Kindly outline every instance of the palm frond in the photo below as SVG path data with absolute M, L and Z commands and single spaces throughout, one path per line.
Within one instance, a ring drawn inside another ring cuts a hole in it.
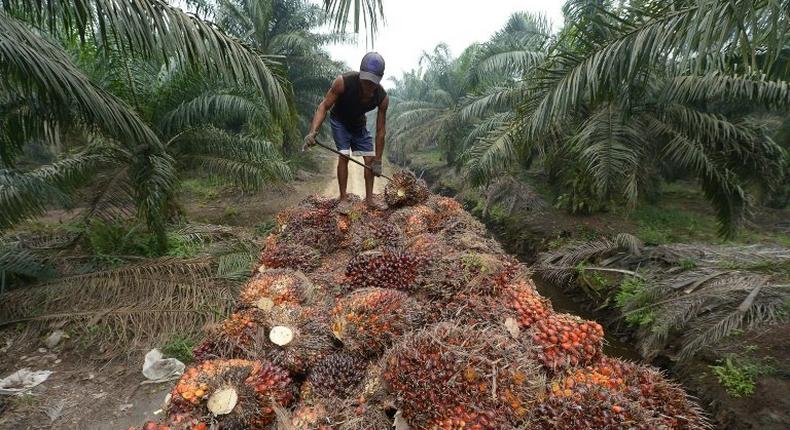
M 639 171 L 642 165 L 642 149 L 648 145 L 643 136 L 644 130 L 638 127 L 638 121 L 626 121 L 621 110 L 611 104 L 607 104 L 594 112 L 585 120 L 571 138 L 570 143 L 585 165 L 596 185 L 600 197 L 607 197 L 617 185 L 623 183 L 627 177 Z M 627 202 L 633 207 L 636 203 L 636 196 L 633 192 Z
M 262 106 L 245 96 L 234 94 L 208 93 L 184 102 L 174 109 L 166 113 L 159 122 L 159 127 L 164 133 L 171 134 L 190 128 L 212 123 L 230 118 L 241 119 L 245 121 L 262 121 L 266 113 Z
M 337 31 L 345 32 L 350 19 L 353 24 L 353 31 L 358 34 L 362 24 L 367 27 L 371 37 L 375 35 L 378 29 L 379 22 L 384 18 L 383 0 L 324 0 L 325 11 L 334 18 L 334 26 Z M 351 14 L 353 9 L 353 18 Z
M 749 37 L 740 33 L 740 21 L 733 16 L 736 12 L 729 2 L 718 0 L 703 0 L 678 8 L 668 4 L 657 14 L 650 14 L 653 18 L 636 24 L 585 56 L 574 56 L 564 51 L 548 60 L 564 68 L 561 74 L 547 67 L 545 79 L 537 85 L 546 89 L 545 93 L 530 103 L 530 120 L 526 125 L 530 136 L 539 135 L 570 113 L 584 101 L 590 99 L 598 99 L 611 90 L 639 78 L 639 72 L 648 68 L 679 68 L 689 59 L 720 53 L 737 47 L 738 41 Z M 756 7 L 754 25 L 761 25 L 761 19 L 775 6 L 764 4 Z M 790 2 L 780 1 L 785 6 L 790 6 Z M 764 23 L 768 26 L 778 23 Z
M 484 138 L 468 148 L 461 158 L 466 161 L 467 175 L 473 184 L 483 184 L 499 176 L 513 163 L 517 160 L 518 148 L 523 138 L 517 127 L 510 123 L 503 128 L 497 129 L 490 133 Z
M 272 69 L 276 62 L 223 33 L 208 23 L 186 13 L 162 0 L 137 0 L 133 2 L 112 0 L 100 0 L 89 2 L 78 0 L 50 0 L 35 2 L 23 0 L 2 0 L 2 8 L 10 15 L 22 17 L 53 34 L 59 34 L 63 31 L 73 32 L 83 37 L 87 34 L 95 33 L 93 39 L 108 49 L 113 43 L 121 43 L 129 49 L 129 54 L 138 54 L 166 62 L 177 61 L 208 71 L 236 83 L 249 83 L 266 95 L 273 109 L 280 114 L 287 113 L 287 100 L 279 78 Z
M 208 174 L 217 176 L 230 181 L 246 189 L 258 189 L 269 181 L 276 181 L 287 180 L 292 176 L 290 168 L 270 142 L 245 136 L 235 135 L 213 127 L 205 127 L 180 134 L 171 144 L 179 151 L 179 161 L 203 167 Z
M 91 173 L 107 160 L 104 154 L 85 152 L 53 163 L 28 172 L 9 169 L 0 169 L 0 229 L 5 229 L 24 219 L 34 216 L 43 214 L 53 203 L 62 202 L 68 198 L 68 193 L 84 183 L 89 177 Z
M 727 75 L 715 72 L 700 75 L 689 75 L 677 76 L 666 85 L 663 96 L 665 100 L 677 103 L 695 103 L 721 100 L 728 101 L 746 101 L 772 108 L 780 108 L 790 106 L 790 82 L 779 80 L 770 80 L 763 76 L 749 76 Z
M 64 51 L 13 18 L 6 16 L 0 19 L 0 70 L 8 81 L 5 85 L 11 85 L 26 97 L 36 96 L 63 110 L 75 106 L 82 115 L 102 129 L 107 135 L 116 137 L 129 144 L 146 145 L 156 148 L 161 146 L 156 134 L 124 103 L 112 95 L 98 88 L 73 64 Z
M 462 101 L 463 106 L 460 111 L 460 117 L 462 121 L 469 121 L 476 118 L 481 118 L 490 113 L 499 112 L 512 109 L 520 103 L 526 95 L 526 85 L 522 83 L 518 83 L 514 85 L 505 87 L 498 86 L 487 88 L 483 94 L 476 96 L 472 96 Z

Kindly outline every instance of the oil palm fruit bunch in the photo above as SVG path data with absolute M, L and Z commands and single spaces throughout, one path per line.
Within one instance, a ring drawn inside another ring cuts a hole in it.
M 512 310 L 516 313 L 518 322 L 521 328 L 528 328 L 537 322 L 546 319 L 549 315 L 553 314 L 553 309 L 550 301 L 539 295 L 533 283 L 527 280 L 520 280 L 510 284 L 506 287 L 504 296 L 508 306 Z
M 535 345 L 541 349 L 539 359 L 547 369 L 555 371 L 577 366 L 585 366 L 593 363 L 601 358 L 604 332 L 601 325 L 593 321 L 586 321 L 571 314 L 550 314 L 549 316 L 533 323 L 530 328 L 531 337 Z
M 264 337 L 259 335 L 252 351 L 252 357 L 265 357 L 275 364 L 288 370 L 294 374 L 301 374 L 332 352 L 334 347 L 329 328 L 327 318 L 322 315 L 326 312 L 324 308 L 319 308 L 295 306 L 296 307 L 279 307 L 275 309 L 268 315 L 265 325 Z
M 622 429 L 653 430 L 663 428 L 655 418 L 637 403 L 629 400 L 619 392 L 597 385 L 586 386 L 582 385 L 573 390 L 569 391 L 550 392 L 534 405 L 527 428 L 539 430 L 572 429 Z
M 311 244 L 324 253 L 330 253 L 339 246 L 344 236 L 343 232 L 334 213 L 330 210 L 326 209 L 307 209 L 297 212 L 291 216 L 289 220 L 282 224 L 279 234 L 281 240 L 291 243 Z
M 409 424 L 415 429 L 441 428 L 445 425 L 456 426 L 465 421 L 486 429 L 513 429 L 527 419 L 530 406 L 544 385 L 538 363 L 531 358 L 530 346 L 492 327 L 459 325 L 445 321 L 405 337 L 388 351 L 382 360 L 384 364 L 383 379 L 397 399 L 396 404 Z
M 207 337 L 192 350 L 194 360 L 201 361 L 220 358 L 231 358 L 248 357 L 254 348 L 254 342 L 266 321 L 264 312 L 256 308 L 249 308 L 234 312 L 217 327 L 209 332 Z
M 305 198 L 298 206 L 300 208 L 308 208 L 322 210 L 331 210 L 336 208 L 340 200 L 333 198 L 323 196 L 319 194 L 314 194 Z
M 304 403 L 297 406 L 290 415 L 290 417 L 284 418 L 287 424 L 278 426 L 278 428 L 286 428 L 290 430 L 334 430 L 331 417 L 327 406 L 322 403 Z
M 433 420 L 426 425 L 426 430 L 484 430 L 494 428 L 504 428 L 508 424 L 498 417 L 472 410 L 468 407 L 461 406 L 457 406 L 451 411 L 445 411 L 444 417 Z
M 419 324 L 421 317 L 421 310 L 419 304 L 403 292 L 391 289 L 369 288 L 354 291 L 338 301 L 332 312 L 332 331 L 334 335 L 350 352 L 374 355 L 382 353 L 396 339 Z
M 693 402 L 681 387 L 665 378 L 660 372 L 652 368 L 609 358 L 605 360 L 610 366 L 621 372 L 624 382 L 622 389 L 627 397 L 651 412 L 655 419 L 668 428 L 690 430 L 710 429 L 711 427 L 704 414 L 697 404 Z
M 272 268 L 288 268 L 305 272 L 311 272 L 320 266 L 320 261 L 321 255 L 319 251 L 305 244 L 285 242 L 275 235 L 271 235 L 265 240 L 265 245 L 260 258 L 260 262 L 259 266 L 264 266 L 265 269 Z
M 350 261 L 346 269 L 346 282 L 352 289 L 371 288 L 388 288 L 409 291 L 416 287 L 416 282 L 419 271 L 423 263 L 422 259 L 405 250 L 393 248 L 387 248 L 381 251 L 370 251 L 358 254 Z
M 466 292 L 460 292 L 451 296 L 432 301 L 430 307 L 433 311 L 428 316 L 433 318 L 431 322 L 452 321 L 469 325 L 484 324 L 495 324 L 502 321 L 505 316 L 502 312 L 499 302 L 493 297 L 477 295 Z
M 406 246 L 406 250 L 417 256 L 422 258 L 427 261 L 434 261 L 440 258 L 441 256 L 449 254 L 447 247 L 440 237 L 431 233 L 423 233 L 410 238 Z
M 551 391 L 557 395 L 570 395 L 575 388 L 597 386 L 614 390 L 621 391 L 625 388 L 624 373 L 623 367 L 619 360 L 603 357 L 600 362 L 594 365 L 576 369 L 572 369 L 569 373 L 563 375 L 556 381 L 552 382 L 550 387 Z
M 190 368 L 184 373 L 171 393 L 170 403 L 168 413 L 172 420 L 179 416 L 203 417 L 217 423 L 218 428 L 230 430 L 244 429 L 265 430 L 275 420 L 275 407 L 288 407 L 294 399 L 294 392 L 292 382 L 286 371 L 266 361 L 228 360 L 211 360 Z
M 267 311 L 275 306 L 308 304 L 314 302 L 316 295 L 316 288 L 309 279 L 299 272 L 288 269 L 267 269 L 262 272 L 256 273 L 242 288 L 239 299 L 239 305 L 245 307 L 255 307 Z
M 391 181 L 386 186 L 384 192 L 384 197 L 385 201 L 390 208 L 397 208 L 405 206 L 412 206 L 424 202 L 429 196 L 429 191 L 426 184 L 423 180 L 416 177 L 413 172 L 403 170 L 394 174 Z
M 350 228 L 349 232 L 346 236 L 345 246 L 355 253 L 372 250 L 381 247 L 396 247 L 402 245 L 402 235 L 398 227 L 391 223 L 384 222 L 383 220 L 377 218 L 373 218 L 364 222 L 353 224 Z
M 463 219 L 464 212 L 460 203 L 456 200 L 452 198 L 432 195 L 424 204 L 428 208 L 433 212 L 427 217 L 428 225 L 428 230 L 433 233 L 437 233 Z
M 417 206 L 405 207 L 397 210 L 389 216 L 388 221 L 397 226 L 408 237 L 430 232 L 429 230 L 433 227 L 434 220 L 436 215 L 434 211 L 425 205 L 415 205 Z
M 158 423 L 153 421 L 149 421 L 143 424 L 144 425 L 140 428 L 131 427 L 126 430 L 210 430 L 206 423 L 194 418 L 189 417 L 181 413 L 181 415 L 177 417 L 173 417 L 165 422 Z
M 318 398 L 334 397 L 341 398 L 348 398 L 359 392 L 358 387 L 365 377 L 368 363 L 364 358 L 343 352 L 336 352 L 324 358 L 312 367 L 302 388 Z
M 512 258 L 497 254 L 479 253 L 475 253 L 467 252 L 460 255 L 464 277 L 469 280 L 465 291 L 470 291 L 476 294 L 492 295 L 499 295 L 511 281 L 520 276 L 524 275 L 525 271 L 522 265 Z

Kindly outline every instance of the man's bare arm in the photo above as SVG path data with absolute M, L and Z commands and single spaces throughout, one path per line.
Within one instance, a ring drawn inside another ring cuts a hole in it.
M 381 160 L 385 143 L 386 131 L 386 116 L 389 102 L 389 98 L 387 95 L 378 107 L 377 120 L 377 127 L 375 141 L 375 160 Z
M 323 100 L 319 105 L 314 115 L 310 128 L 309 133 L 317 133 L 325 119 L 327 114 L 335 104 L 338 98 L 344 91 L 344 84 L 342 76 L 338 76 L 333 82 L 331 86 Z

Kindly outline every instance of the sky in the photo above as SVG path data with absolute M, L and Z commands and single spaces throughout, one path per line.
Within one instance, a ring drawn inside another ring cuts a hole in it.
M 431 51 L 439 42 L 446 42 L 450 48 L 453 55 L 458 55 L 469 45 L 475 42 L 483 42 L 504 25 L 511 14 L 518 11 L 526 11 L 545 14 L 556 28 L 562 26 L 561 1 L 556 0 L 384 0 L 384 13 L 386 22 L 380 29 L 372 48 L 383 56 L 386 62 L 385 81 L 381 82 L 386 88 L 393 85 L 389 77 L 402 75 L 403 72 L 416 68 L 423 51 Z M 334 59 L 345 61 L 351 68 L 357 68 L 362 57 L 367 51 L 364 35 L 360 35 L 357 45 L 333 45 L 328 48 Z M 317 3 L 324 3 L 320 0 L 312 0 Z

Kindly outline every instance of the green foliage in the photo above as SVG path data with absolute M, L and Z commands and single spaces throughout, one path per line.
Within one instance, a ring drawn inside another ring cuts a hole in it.
M 223 187 L 218 184 L 216 180 L 209 178 L 204 178 L 196 177 L 194 178 L 183 179 L 179 182 L 179 186 L 182 191 L 195 196 L 204 201 L 211 201 L 215 200 L 219 197 Z
M 694 269 L 697 267 L 697 263 L 693 260 L 688 258 L 684 258 L 679 261 L 679 263 L 680 267 L 684 270 L 689 270 Z
M 630 218 L 636 222 L 638 227 L 638 237 L 646 243 L 655 245 L 679 242 L 704 241 L 717 241 L 716 221 L 711 217 L 681 207 L 665 205 L 660 206 L 646 205 L 640 206 L 631 213 Z
M 186 364 L 190 363 L 195 360 L 192 352 L 197 343 L 197 342 L 192 336 L 177 335 L 173 335 L 161 348 L 162 353 L 167 357 L 175 358 Z
M 594 189 L 594 184 L 589 177 L 578 171 L 573 174 L 564 183 L 562 187 L 566 191 L 558 196 L 555 203 L 555 207 L 566 209 L 570 214 L 583 215 L 588 215 L 603 210 L 606 206 L 605 202 Z
M 713 373 L 717 378 L 719 382 L 726 390 L 729 395 L 737 398 L 750 396 L 755 392 L 757 377 L 769 374 L 775 370 L 769 365 L 731 355 L 720 361 L 717 365 L 710 366 Z
M 733 239 L 758 197 L 780 187 L 787 156 L 775 132 L 790 106 L 787 59 L 787 2 L 744 2 L 736 7 L 729 1 L 616 3 L 572 0 L 565 3 L 565 26 L 555 35 L 540 17 L 517 13 L 488 42 L 470 46 L 461 57 L 451 58 L 441 46 L 427 56 L 426 68 L 406 74 L 393 91 L 394 142 L 402 157 L 416 147 L 438 147 L 450 163 L 462 164 L 468 182 L 483 185 L 503 174 L 538 167 L 558 190 L 557 205 L 580 215 L 621 207 L 632 210 L 640 201 L 654 199 L 658 183 L 679 177 L 692 178 L 715 211 L 715 218 L 704 226 L 705 233 Z M 667 227 L 653 224 L 643 227 L 642 236 L 655 244 L 672 240 L 674 232 Z
M 633 327 L 646 326 L 654 322 L 655 318 L 655 312 L 651 307 L 654 298 L 647 289 L 645 281 L 637 277 L 631 276 L 626 276 L 621 282 L 615 297 L 615 305 L 621 309 L 626 307 L 637 310 L 625 313 L 625 319 L 628 324 Z
M 96 220 L 86 227 L 85 235 L 92 253 L 99 256 L 133 256 L 154 257 L 159 255 L 155 235 L 147 231 L 139 224 L 133 225 L 122 223 L 110 223 L 100 220 Z

